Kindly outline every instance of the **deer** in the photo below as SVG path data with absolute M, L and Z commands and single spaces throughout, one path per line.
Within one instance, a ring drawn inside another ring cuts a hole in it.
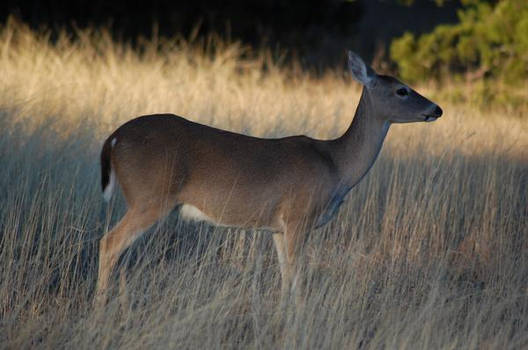
M 286 295 L 295 289 L 299 268 L 299 255 L 307 233 L 324 225 L 334 217 L 350 190 L 361 181 L 371 168 L 379 154 L 391 123 L 431 122 L 442 116 L 441 108 L 392 76 L 379 75 L 356 54 L 348 50 L 348 70 L 351 76 L 362 85 L 361 97 L 350 126 L 340 137 L 328 140 L 321 140 L 302 135 L 279 138 L 258 138 L 203 125 L 172 114 L 156 114 L 137 117 L 120 126 L 105 141 L 100 155 L 102 188 L 105 201 L 109 201 L 116 186 L 120 186 L 128 209 L 123 217 L 99 242 L 99 263 L 96 295 L 105 296 L 111 273 L 123 251 L 151 227 L 178 207 L 181 219 L 195 221 L 206 221 L 213 225 L 257 229 L 271 233 L 278 258 L 281 281 L 281 295 Z

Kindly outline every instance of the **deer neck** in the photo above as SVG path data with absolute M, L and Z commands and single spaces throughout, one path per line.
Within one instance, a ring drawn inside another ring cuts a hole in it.
M 367 89 L 364 87 L 354 118 L 346 132 L 340 137 L 332 142 L 334 161 L 338 169 L 340 181 L 340 187 L 345 193 L 361 180 L 364 175 L 369 171 L 379 154 L 391 122 L 382 119 L 376 112 L 370 99 Z

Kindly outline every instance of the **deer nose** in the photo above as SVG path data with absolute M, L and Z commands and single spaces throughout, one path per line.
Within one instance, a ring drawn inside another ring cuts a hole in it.
M 434 116 L 437 118 L 439 118 L 443 113 L 442 109 L 437 105 L 434 111 Z

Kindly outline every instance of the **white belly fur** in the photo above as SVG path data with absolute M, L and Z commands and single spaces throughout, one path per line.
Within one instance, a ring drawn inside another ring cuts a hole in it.
M 247 227 L 243 225 L 238 226 L 236 225 L 231 225 L 220 222 L 218 219 L 214 219 L 209 216 L 194 206 L 189 204 L 183 204 L 180 209 L 179 214 L 180 218 L 186 221 L 204 221 L 216 226 L 221 227 Z M 267 226 L 260 227 L 252 227 L 258 229 L 270 230 L 271 231 L 276 232 L 277 230 Z
M 180 209 L 180 216 L 183 220 L 188 221 L 205 221 L 214 224 L 216 224 L 215 220 L 210 217 L 204 213 L 194 206 L 187 204 L 183 204 Z

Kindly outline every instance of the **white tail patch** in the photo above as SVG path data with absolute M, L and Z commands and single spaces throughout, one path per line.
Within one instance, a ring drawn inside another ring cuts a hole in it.
M 109 182 L 105 188 L 103 192 L 103 197 L 106 202 L 110 201 L 115 185 L 116 180 L 115 179 L 115 173 L 112 169 L 110 173 L 110 178 Z
M 104 189 L 103 193 L 103 197 L 106 202 L 110 201 L 111 197 L 113 193 L 116 181 L 115 177 L 115 173 L 113 169 L 111 169 L 109 182 L 105 188 Z M 117 141 L 116 137 L 111 140 L 111 148 L 113 148 Z

